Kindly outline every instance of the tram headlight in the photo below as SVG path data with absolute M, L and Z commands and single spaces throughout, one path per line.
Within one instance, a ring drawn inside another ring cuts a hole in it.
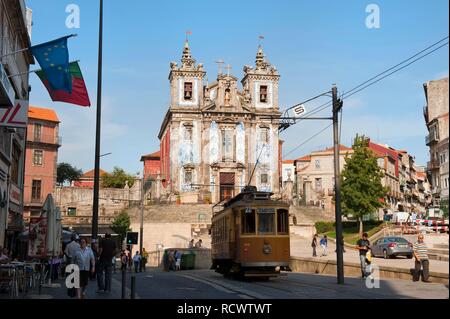
M 281 270 L 280 266 L 276 266 L 275 269 L 276 272 L 280 272 L 280 268 Z

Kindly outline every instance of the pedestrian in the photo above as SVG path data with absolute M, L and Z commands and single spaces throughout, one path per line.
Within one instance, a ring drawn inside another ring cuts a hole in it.
M 74 256 L 73 259 L 74 263 L 78 265 L 79 269 L 80 288 L 77 289 L 79 299 L 84 299 L 86 295 L 85 290 L 88 284 L 89 278 L 89 273 L 95 273 L 95 262 L 94 255 L 91 249 L 87 245 L 87 241 L 83 238 L 80 242 L 80 248 Z
M 78 242 L 79 238 L 78 235 L 74 234 L 72 234 L 71 238 L 71 242 L 68 244 L 67 245 L 64 252 L 64 255 L 66 259 L 66 264 L 72 264 L 72 260 L 73 258 L 80 249 L 80 245 Z
M 422 281 L 430 284 L 429 275 L 429 267 L 428 250 L 427 246 L 424 241 L 424 235 L 419 233 L 417 242 L 413 246 L 413 254 L 415 258 L 415 271 L 413 281 L 419 281 L 421 274 L 422 276 Z
M 135 268 L 135 272 L 138 273 L 139 271 L 141 260 L 141 254 L 140 256 L 139 251 L 136 251 L 136 253 L 133 258 L 134 268 Z
M 100 268 L 98 272 L 98 293 L 107 292 L 111 292 L 112 268 L 112 259 L 116 254 L 116 245 L 115 241 L 111 239 L 111 235 L 107 232 L 104 240 L 100 241 L 99 250 L 99 266 Z
M 98 282 L 98 278 L 97 274 L 100 267 L 99 266 L 99 261 L 98 248 L 96 243 L 92 243 L 91 245 L 91 249 L 94 255 L 95 262 L 95 266 L 96 272 L 90 274 L 90 280 L 95 280 L 96 278 Z
M 175 269 L 177 270 L 181 270 L 181 263 L 182 253 L 181 251 L 177 251 L 175 255 Z
M 0 265 L 1 263 L 5 264 L 9 262 L 10 260 L 9 256 L 8 255 L 8 251 L 7 249 L 2 247 L 1 245 L 0 247 Z
M 141 263 L 141 271 L 146 271 L 146 264 L 148 260 L 149 255 L 147 251 L 146 251 L 144 247 L 143 249 L 142 254 L 141 258 L 142 256 Z
M 202 246 L 202 239 L 199 239 L 197 243 L 195 244 L 195 248 L 201 248 Z
M 411 218 L 412 226 L 415 226 L 417 217 L 417 214 L 414 212 L 412 212 Z
M 363 232 L 362 237 L 362 238 L 357 241 L 357 245 L 356 247 L 359 251 L 360 263 L 361 267 L 362 279 L 366 278 L 366 266 L 367 268 L 366 259 L 366 255 L 370 247 L 370 242 L 368 239 L 368 234 Z
M 169 271 L 170 269 L 169 256 L 169 252 L 166 250 L 164 250 L 163 257 L 163 261 L 164 271 Z
M 192 239 L 189 243 L 189 248 L 194 248 L 194 239 Z
M 327 256 L 327 235 L 324 235 L 322 239 L 320 241 L 320 245 L 322 249 L 322 253 L 321 256 Z
M 169 253 L 168 257 L 169 267 L 169 271 L 171 270 L 175 270 L 175 252 L 174 250 L 170 250 Z
M 121 270 L 122 272 L 126 271 L 127 266 L 128 262 L 128 257 L 125 251 L 122 251 L 121 256 Z
M 317 245 L 317 240 L 318 236 L 316 233 L 313 237 L 312 241 L 311 246 L 313 250 L 313 257 L 317 257 L 316 249 Z
M 112 265 L 114 273 L 116 273 L 116 256 L 113 256 L 112 261 Z

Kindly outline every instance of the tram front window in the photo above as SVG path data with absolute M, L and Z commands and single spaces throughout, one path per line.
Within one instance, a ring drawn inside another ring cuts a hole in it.
M 274 233 L 275 215 L 275 209 L 273 208 L 258 208 L 258 233 L 261 234 L 267 234 Z
M 288 210 L 284 209 L 278 209 L 277 214 L 277 233 L 280 234 L 288 234 L 288 221 L 289 223 L 288 214 Z
M 256 227 L 255 210 L 252 209 L 251 212 L 249 209 L 248 211 L 244 210 L 241 211 L 241 220 L 242 234 L 255 234 Z

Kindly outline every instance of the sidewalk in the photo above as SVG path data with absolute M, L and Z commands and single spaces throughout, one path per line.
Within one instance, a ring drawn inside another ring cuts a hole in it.
M 311 240 L 299 237 L 291 237 L 290 245 L 292 257 L 307 257 L 311 258 L 312 256 Z M 373 259 L 376 264 L 380 266 L 393 267 L 408 269 L 414 268 L 414 259 L 408 259 L 404 257 L 400 257 L 393 259 L 385 259 L 377 257 Z M 430 260 L 430 271 L 449 274 L 449 261 L 440 261 Z M 336 260 L 335 245 L 330 239 L 328 242 L 327 256 L 319 257 L 321 253 L 320 246 L 317 250 L 318 255 L 317 260 Z M 348 262 L 359 263 L 359 255 L 357 250 L 345 247 L 346 252 L 344 254 L 344 262 Z
M 86 289 L 86 299 L 121 299 L 122 289 L 121 278 L 122 274 L 119 270 L 117 273 L 113 273 L 112 280 L 112 285 L 110 293 L 96 293 L 97 289 L 97 280 L 90 280 Z M 48 288 L 42 287 L 40 296 L 37 289 L 26 296 L 25 299 L 77 299 L 77 297 L 73 298 L 70 298 L 67 293 L 67 289 L 65 285 L 65 279 L 61 279 L 55 282 L 61 286 L 57 288 Z M 131 284 L 131 275 L 134 275 L 136 273 L 127 271 L 126 274 L 126 282 L 125 299 L 130 299 L 131 292 L 130 288 Z M 135 295 L 136 299 L 140 299 L 137 293 Z M 0 299 L 4 296 L 0 295 Z

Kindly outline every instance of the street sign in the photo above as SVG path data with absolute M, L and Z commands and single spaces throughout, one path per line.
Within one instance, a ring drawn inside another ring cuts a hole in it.
M 0 108 L 0 126 L 12 127 L 21 128 L 27 128 L 29 101 L 27 100 L 16 100 L 13 106 L 6 109 Z
M 298 106 L 297 106 L 294 108 L 293 109 L 294 117 L 299 117 L 303 115 L 305 112 L 306 114 L 306 109 L 304 105 L 302 104 Z
M 138 243 L 138 232 L 127 232 L 126 241 L 127 245 L 137 245 Z

